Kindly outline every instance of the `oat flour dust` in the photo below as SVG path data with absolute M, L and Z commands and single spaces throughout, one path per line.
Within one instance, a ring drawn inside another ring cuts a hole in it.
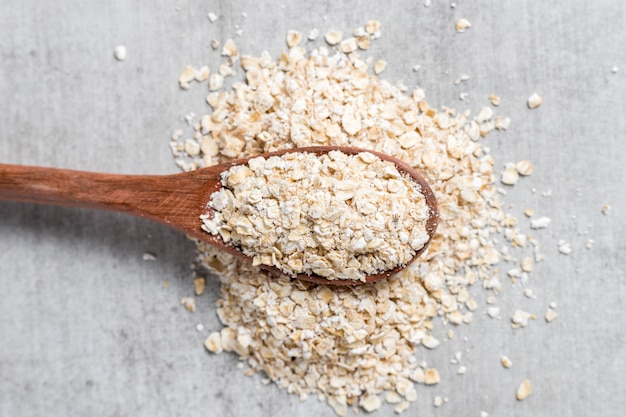
M 334 288 L 275 277 L 198 241 L 197 260 L 221 279 L 221 293 L 216 310 L 224 327 L 211 333 L 204 344 L 211 353 L 232 352 L 248 365 L 247 376 L 259 372 L 266 382 L 271 382 L 304 400 L 313 395 L 325 401 L 342 417 L 355 405 L 372 412 L 387 400 L 401 413 L 417 400 L 419 384 L 437 384 L 440 380 L 438 370 L 416 360 L 418 349 L 435 349 L 441 342 L 431 334 L 437 315 L 455 326 L 470 323 L 477 305 L 467 288 L 476 282 L 487 291 L 488 301 L 499 291 L 501 284 L 495 265 L 511 258 L 502 247 L 518 246 L 537 253 L 536 241 L 518 232 L 516 220 L 505 213 L 497 189 L 494 161 L 480 140 L 494 129 L 507 129 L 509 118 L 495 117 L 487 106 L 475 116 L 450 109 L 436 110 L 426 102 L 424 91 L 393 84 L 379 77 L 387 62 L 360 58 L 356 51 L 365 49 L 380 36 L 380 24 L 373 20 L 343 40 L 339 31 L 330 31 L 315 43 L 320 46 L 307 52 L 301 45 L 306 36 L 294 30 L 288 34 L 288 50 L 276 59 L 266 52 L 258 56 L 241 55 L 232 39 L 225 42 L 221 51 L 224 62 L 212 72 L 187 67 L 179 80 L 184 88 L 194 88 L 208 78 L 210 110 L 196 122 L 188 118 L 194 129 L 189 135 L 176 131 L 170 144 L 180 167 L 186 171 L 251 155 L 297 147 L 318 146 L 349 146 L 386 153 L 405 162 L 422 174 L 437 196 L 440 213 L 438 232 L 418 261 L 386 280 L 353 288 Z M 235 82 L 232 88 L 224 89 L 224 78 L 231 76 L 239 65 L 244 69 L 245 81 Z M 322 216 L 330 209 L 322 199 L 317 209 Z M 317 38 L 319 32 L 311 32 L 309 38 Z

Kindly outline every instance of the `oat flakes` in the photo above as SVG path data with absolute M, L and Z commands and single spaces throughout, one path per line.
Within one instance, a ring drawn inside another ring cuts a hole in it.
M 335 150 L 323 155 L 296 152 L 267 158 L 252 158 L 247 164 L 234 166 L 222 174 L 222 188 L 209 197 L 213 215 L 202 216 L 204 230 L 240 248 L 243 253 L 253 258 L 253 265 L 273 265 L 291 277 L 303 273 L 309 275 L 314 274 L 331 280 L 338 279 L 365 280 L 366 276 L 406 265 L 430 239 L 425 226 L 431 214 L 418 183 L 400 173 L 395 165 L 366 151 L 352 156 Z
M 372 61 L 363 60 L 354 52 L 347 55 L 321 47 L 309 53 L 295 46 L 275 60 L 268 54 L 240 57 L 246 82 L 235 82 L 231 91 L 214 90 L 206 97 L 212 111 L 195 124 L 193 137 L 200 145 L 199 155 L 188 155 L 177 144 L 184 136 L 174 139 L 172 149 L 182 170 L 191 170 L 245 156 L 289 148 L 320 145 L 352 146 L 382 152 L 399 158 L 423 173 L 438 199 L 441 218 L 437 234 L 419 262 L 384 281 L 351 289 L 325 287 L 272 276 L 198 241 L 198 263 L 219 276 L 221 288 L 216 312 L 225 327 L 219 332 L 222 350 L 234 353 L 247 362 L 253 372 L 263 372 L 265 383 L 272 382 L 298 396 L 319 395 L 341 416 L 364 398 L 394 392 L 403 399 L 394 410 L 400 414 L 418 397 L 413 384 L 437 384 L 441 379 L 436 368 L 421 367 L 414 355 L 433 328 L 437 315 L 446 319 L 460 315 L 460 325 L 471 320 L 465 302 L 457 300 L 460 290 L 479 282 L 488 292 L 498 292 L 501 286 L 496 265 L 503 260 L 502 235 L 510 245 L 514 234 L 504 232 L 514 227 L 508 220 L 496 187 L 495 161 L 480 140 L 495 128 L 507 129 L 510 119 L 484 115 L 477 121 L 466 111 L 433 108 L 425 100 L 424 90 L 407 91 L 373 75 Z M 379 26 L 373 23 L 365 27 L 372 40 L 380 35 Z M 330 37 L 335 46 L 342 36 Z

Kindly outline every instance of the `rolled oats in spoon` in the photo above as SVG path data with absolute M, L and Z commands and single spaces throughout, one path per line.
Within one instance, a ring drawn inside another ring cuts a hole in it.
M 253 265 L 270 265 L 290 276 L 301 274 L 314 275 L 330 280 L 352 280 L 365 282 L 367 277 L 406 266 L 425 248 L 436 227 L 436 208 L 430 188 L 423 181 L 421 185 L 390 161 L 384 161 L 371 152 L 347 154 L 337 150 L 324 154 L 305 152 L 295 152 L 267 158 L 259 157 L 250 159 L 247 164 L 234 166 L 222 175 L 222 188 L 211 195 L 210 206 L 213 212 L 202 217 L 204 230 L 240 248 L 247 255 L 253 258 Z

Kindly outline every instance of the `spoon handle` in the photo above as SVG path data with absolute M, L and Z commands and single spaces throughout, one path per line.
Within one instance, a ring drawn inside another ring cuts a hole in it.
M 188 175 L 182 174 L 162 176 L 140 175 L 126 175 L 108 174 L 62 169 L 15 165 L 0 164 L 0 200 L 4 200 L 33 203 L 107 210 L 126 213 L 148 218 L 171 225 L 171 220 L 175 221 L 188 214 L 190 205 L 199 205 L 201 202 L 189 201 L 198 197 L 198 181 L 192 181 Z M 192 214 L 197 223 L 197 210 Z

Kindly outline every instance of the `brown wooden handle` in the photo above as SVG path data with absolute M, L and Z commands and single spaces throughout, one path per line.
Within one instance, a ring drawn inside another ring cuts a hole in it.
M 126 176 L 103 174 L 62 169 L 13 165 L 0 165 L 0 199 L 14 201 L 55 205 L 102 209 L 133 212 L 132 201 L 134 192 L 143 187 L 133 187 L 129 181 L 132 177 Z M 133 192 L 129 193 L 130 188 Z
M 117 211 L 154 219 L 164 223 L 163 214 L 164 201 L 171 203 L 172 194 L 183 188 L 175 176 L 150 176 L 106 174 L 53 168 L 0 164 L 0 199 L 13 201 Z

